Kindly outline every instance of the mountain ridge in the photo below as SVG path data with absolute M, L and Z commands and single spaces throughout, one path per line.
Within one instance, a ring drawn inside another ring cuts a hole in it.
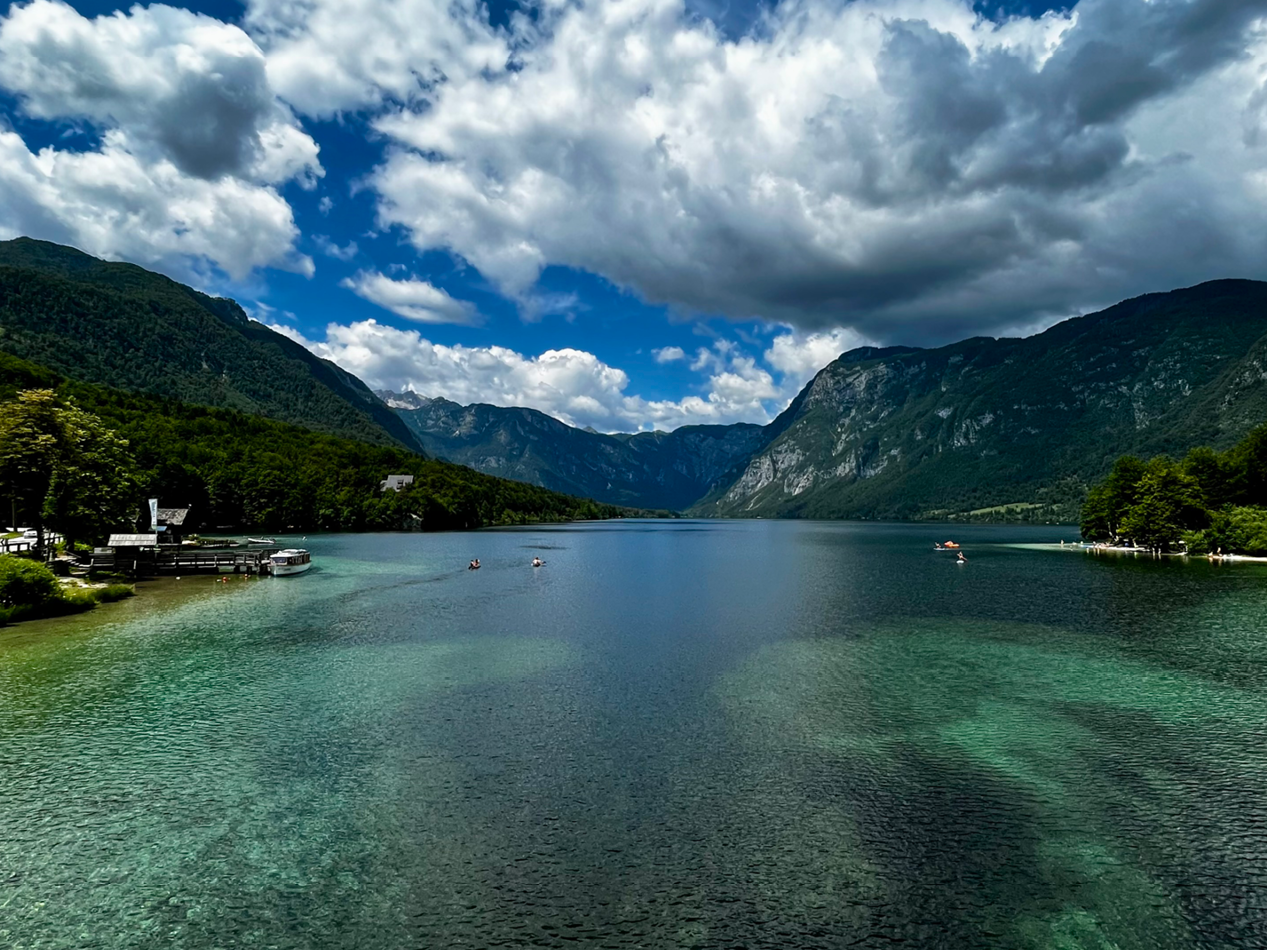
M 949 516 L 1017 503 L 1069 517 L 1070 503 L 1122 453 L 1181 453 L 1200 443 L 1225 448 L 1267 416 L 1267 283 L 1230 279 L 1134 298 L 1097 312 L 1066 320 L 1034 336 L 1022 338 L 973 338 L 936 348 L 886 353 L 868 347 L 844 354 L 817 374 L 777 421 L 784 429 L 755 454 L 733 484 L 708 496 L 691 513 L 716 516 L 913 518 Z
M 75 380 L 259 415 L 333 435 L 427 453 L 492 474 L 617 505 L 688 511 L 699 516 L 862 518 L 1024 517 L 1045 520 L 1074 516 L 1086 489 L 1123 453 L 1180 454 L 1199 444 L 1223 449 L 1267 418 L 1267 283 L 1232 278 L 1142 296 L 1059 323 L 1031 337 L 974 337 L 940 347 L 868 346 L 847 351 L 821 370 L 770 424 L 692 425 L 668 432 L 602 433 L 570 426 L 533 408 L 459 404 L 412 393 L 373 392 L 357 377 L 249 317 L 235 301 L 206 294 L 132 264 L 106 262 L 61 245 L 21 238 L 0 243 L 0 348 Z
M 613 504 L 681 510 L 702 497 L 761 443 L 766 427 L 743 423 L 727 426 L 685 426 L 671 432 L 604 434 L 574 427 L 537 410 L 524 407 L 502 407 L 479 403 L 463 406 L 443 398 L 380 390 L 375 394 L 387 404 L 395 407 L 426 452 L 482 471 Z
M 253 319 L 234 301 L 210 296 L 133 264 L 103 261 L 72 248 L 27 238 L 0 242 L 0 345 L 13 354 L 82 381 L 177 398 L 185 402 L 254 413 L 336 435 L 421 450 L 405 425 L 355 376 Z

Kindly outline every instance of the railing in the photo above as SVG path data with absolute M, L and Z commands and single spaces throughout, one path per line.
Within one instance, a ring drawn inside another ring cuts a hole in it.
M 17 538 L 7 539 L 0 539 L 0 552 L 5 554 L 26 553 L 32 551 L 37 543 L 34 539 Z M 44 538 L 46 547 L 61 543 L 63 539 L 59 534 L 47 533 Z
M 190 549 L 130 552 L 118 551 L 94 551 L 89 564 L 93 570 L 111 570 L 118 569 L 143 573 L 263 573 L 267 571 L 268 558 L 277 548 L 251 551 L 201 551 Z

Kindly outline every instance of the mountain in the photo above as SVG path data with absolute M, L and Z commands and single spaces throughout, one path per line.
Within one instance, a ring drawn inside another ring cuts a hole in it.
M 322 432 L 380 444 L 419 448 L 406 426 L 360 380 L 289 339 L 252 320 L 233 300 L 211 297 L 133 264 L 104 262 L 72 248 L 25 238 L 0 243 L 0 346 L 13 355 L 43 365 L 72 378 L 130 391 L 163 395 L 191 403 L 255 413 Z
M 937 349 L 866 348 L 849 351 L 820 371 L 773 425 L 781 430 L 747 461 L 739 475 L 692 509 L 699 515 L 840 518 L 916 518 L 1030 516 L 1074 519 L 1087 485 L 1102 476 L 1119 454 L 1180 454 L 1199 444 L 1225 449 L 1267 417 L 1267 283 L 1222 279 L 1187 289 L 1138 297 L 1097 313 L 1065 321 L 1032 338 L 970 339 Z
M 187 530 L 248 529 L 263 532 L 330 530 L 358 531 L 467 529 L 485 526 L 606 518 L 640 514 L 481 473 L 462 466 L 423 457 L 398 445 L 375 445 L 232 410 L 191 405 L 171 399 L 76 381 L 0 351 L 0 402 L 9 402 L 23 389 L 55 389 L 59 396 L 98 416 L 105 426 L 127 441 L 128 467 L 136 482 L 132 511 L 143 508 L 145 498 L 158 497 L 165 506 L 190 507 Z M 382 489 L 382 481 L 392 474 L 413 476 L 412 483 L 399 491 Z M 29 524 L 39 512 L 23 509 L 19 499 L 14 514 Z
M 465 406 L 443 399 L 430 399 L 411 393 L 378 392 L 383 401 L 397 410 L 425 452 L 488 473 L 614 504 L 680 510 L 702 498 L 721 483 L 769 439 L 768 427 L 746 424 L 726 426 L 685 426 L 674 431 L 608 435 L 573 427 L 536 410 L 477 404 Z
M 1197 444 L 1225 449 L 1267 417 L 1267 283 L 1231 279 L 1140 297 L 1023 339 L 974 338 L 939 348 L 861 348 L 846 353 L 820 372 L 771 425 L 689 426 L 673 431 L 608 435 L 572 427 L 537 411 L 384 393 L 394 410 L 355 377 L 252 319 L 232 300 L 214 298 L 134 265 L 101 261 L 69 247 L 22 238 L 0 243 L 0 348 L 77 381 L 260 416 L 334 436 L 427 453 L 491 474 L 617 505 L 684 510 L 702 516 L 860 518 L 1075 518 L 1088 485 L 1102 477 L 1119 454 L 1182 454 Z

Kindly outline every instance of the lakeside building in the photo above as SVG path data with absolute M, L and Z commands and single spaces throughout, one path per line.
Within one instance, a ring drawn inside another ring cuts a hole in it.
M 389 489 L 399 492 L 403 488 L 414 482 L 414 476 L 402 474 L 400 475 L 390 475 L 380 483 L 380 492 L 384 492 Z
M 187 506 L 182 508 L 166 507 L 143 508 L 137 519 L 138 526 L 148 526 L 150 532 L 158 536 L 157 543 L 165 545 L 179 545 L 183 542 L 184 526 L 190 510 Z

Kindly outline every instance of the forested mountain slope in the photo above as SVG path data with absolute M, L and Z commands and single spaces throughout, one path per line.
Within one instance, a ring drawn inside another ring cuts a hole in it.
M 73 379 L 175 398 L 187 403 L 227 408 L 265 416 L 323 432 L 379 443 L 419 448 L 399 417 L 379 401 L 359 379 L 248 317 L 233 300 L 211 297 L 135 265 L 102 261 L 71 248 L 26 238 L 0 242 L 0 346 L 16 356 L 44 365 Z
M 976 338 L 930 350 L 864 348 L 846 353 L 820 372 L 775 424 L 784 430 L 751 458 L 737 478 L 696 507 L 695 513 L 730 516 L 910 518 L 1003 514 L 984 510 L 1015 503 L 1043 517 L 1074 517 L 1088 483 L 1102 477 L 1119 454 L 1180 454 L 1197 445 L 1227 448 L 1267 416 L 1267 283 L 1223 279 L 1182 290 L 1142 296 L 1023 339 Z
M 370 444 L 231 410 L 213 408 L 66 379 L 51 370 L 0 352 L 0 401 L 12 400 L 19 390 L 50 389 L 98 417 L 127 442 L 138 512 L 145 497 L 157 497 L 164 506 L 191 507 L 187 530 L 238 528 L 269 532 L 325 530 L 433 530 L 473 528 L 491 525 L 615 517 L 624 513 L 614 507 L 479 473 L 461 466 L 425 458 L 399 446 Z M 412 474 L 414 483 L 401 491 L 380 490 L 380 482 L 391 474 Z
M 465 406 L 443 399 L 430 399 L 410 393 L 379 392 L 379 396 L 396 409 L 427 453 L 486 472 L 614 504 L 681 510 L 704 496 L 763 444 L 767 437 L 765 427 L 747 424 L 724 426 L 685 426 L 674 431 L 608 435 L 572 427 L 537 410 L 477 404 Z

